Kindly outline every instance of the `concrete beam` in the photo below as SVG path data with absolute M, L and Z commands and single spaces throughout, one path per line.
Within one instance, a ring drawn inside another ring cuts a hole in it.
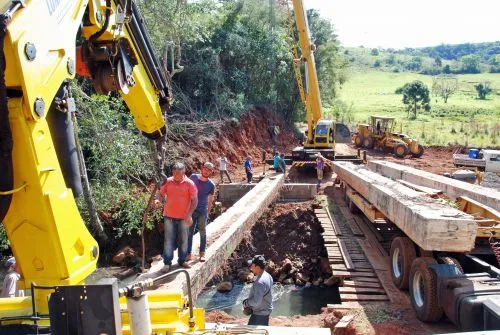
M 411 183 L 443 191 L 449 198 L 456 199 L 461 196 L 466 196 L 494 209 L 500 209 L 500 192 L 494 189 L 468 183 L 432 173 L 420 170 L 407 166 L 385 161 L 379 161 L 376 160 L 367 162 L 369 169 L 392 179 L 401 179 Z
M 317 190 L 315 184 L 284 184 L 281 188 L 279 194 L 279 201 L 301 201 L 312 200 L 316 196 Z M 222 184 L 217 187 L 219 187 L 218 200 L 225 202 L 233 203 L 239 200 L 248 192 L 258 184 Z
M 473 217 L 437 200 L 426 196 L 419 192 L 381 175 L 367 169 L 365 167 L 346 162 L 334 162 L 334 169 L 338 176 L 380 211 L 418 245 L 425 250 L 456 252 L 470 251 L 474 246 L 477 227 Z
M 225 212 L 207 226 L 207 240 L 209 245 L 206 251 L 206 261 L 193 263 L 192 268 L 188 270 L 191 278 L 191 288 L 193 296 L 195 299 L 201 291 L 217 272 L 226 261 L 240 243 L 243 238 L 260 217 L 267 209 L 278 197 L 279 190 L 283 184 L 285 178 L 281 173 L 264 179 L 259 183 L 254 185 L 250 191 Z M 187 287 L 185 277 L 181 274 L 174 280 L 161 287 L 170 290 L 183 290 L 184 294 L 187 294 Z M 197 256 L 199 245 L 199 233 L 194 236 L 193 247 L 194 256 Z M 176 264 L 177 260 L 175 257 L 172 264 Z

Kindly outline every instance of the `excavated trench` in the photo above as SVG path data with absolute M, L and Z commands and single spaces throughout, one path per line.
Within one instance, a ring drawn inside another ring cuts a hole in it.
M 324 306 L 341 302 L 336 282 L 330 279 L 331 273 L 322 236 L 323 229 L 314 214 L 314 209 L 319 206 L 314 201 L 274 204 L 256 223 L 212 281 L 207 285 L 196 301 L 196 306 L 205 308 L 206 312 L 217 311 L 222 311 L 232 316 L 242 317 L 241 304 L 242 300 L 247 298 L 254 278 L 253 274 L 247 268 L 246 261 L 257 254 L 263 254 L 268 262 L 267 271 L 272 275 L 275 282 L 273 289 L 273 301 L 274 307 L 273 316 L 280 315 L 285 316 L 319 314 Z

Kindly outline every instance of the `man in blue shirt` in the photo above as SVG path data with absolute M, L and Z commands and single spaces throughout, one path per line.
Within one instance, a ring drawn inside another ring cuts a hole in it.
M 265 271 L 266 263 L 265 259 L 263 255 L 257 255 L 253 257 L 253 259 L 248 261 L 250 270 L 257 276 L 252 286 L 249 297 L 243 301 L 243 306 L 245 310 L 252 314 L 247 325 L 258 325 L 267 326 L 269 323 L 269 317 L 273 309 L 272 294 L 273 278 L 269 273 Z
M 280 164 L 279 166 L 280 159 L 280 155 L 278 151 L 276 151 L 274 156 L 273 159 L 273 168 L 274 168 L 276 172 L 281 172 L 280 169 Z
M 248 155 L 244 164 L 245 168 L 246 175 L 247 177 L 247 181 L 249 184 L 253 182 L 252 181 L 253 175 L 251 162 L 252 158 L 250 155 Z
M 192 174 L 190 178 L 194 183 L 198 191 L 198 204 L 192 215 L 192 219 L 193 223 L 190 229 L 188 240 L 188 253 L 186 261 L 192 260 L 192 250 L 193 238 L 196 228 L 198 228 L 200 235 L 200 240 L 199 259 L 201 262 L 205 262 L 206 238 L 206 223 L 212 206 L 215 189 L 215 183 L 209 178 L 212 174 L 214 170 L 214 165 L 209 162 L 205 162 L 201 170 L 201 174 Z

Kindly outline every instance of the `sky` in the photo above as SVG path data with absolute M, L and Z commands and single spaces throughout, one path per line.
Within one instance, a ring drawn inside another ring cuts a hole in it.
M 500 0 L 353 0 L 303 0 L 304 6 L 308 9 L 312 8 L 319 9 L 321 16 L 329 19 L 333 24 L 341 44 L 346 47 L 356 47 L 362 45 L 366 47 L 372 47 L 395 48 L 435 46 L 441 44 L 456 44 L 469 42 L 474 43 L 500 41 Z

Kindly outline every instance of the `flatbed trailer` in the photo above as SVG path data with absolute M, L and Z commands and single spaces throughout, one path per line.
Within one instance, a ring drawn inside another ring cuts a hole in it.
M 458 327 L 465 331 L 490 330 L 500 330 L 500 271 L 497 267 L 500 254 L 500 243 L 495 240 L 500 234 L 500 212 L 465 196 L 456 199 L 457 209 L 472 216 L 477 227 L 473 247 L 469 250 L 461 252 L 452 252 L 445 250 L 427 250 L 421 247 L 399 228 L 404 227 L 405 223 L 397 221 L 406 217 L 395 217 L 387 212 L 387 208 L 376 207 L 364 196 L 368 189 L 362 189 L 351 179 L 342 177 L 340 172 L 336 181 L 342 189 L 346 203 L 352 213 L 362 213 L 376 229 L 392 227 L 396 234 L 390 234 L 389 262 L 392 280 L 400 290 L 409 290 L 410 300 L 418 318 L 425 322 L 435 322 L 440 320 L 444 314 Z M 425 196 L 434 198 L 442 197 L 441 191 L 406 183 L 407 187 L 417 190 Z M 334 167 L 337 173 L 337 163 Z M 380 175 L 381 179 L 386 178 Z

